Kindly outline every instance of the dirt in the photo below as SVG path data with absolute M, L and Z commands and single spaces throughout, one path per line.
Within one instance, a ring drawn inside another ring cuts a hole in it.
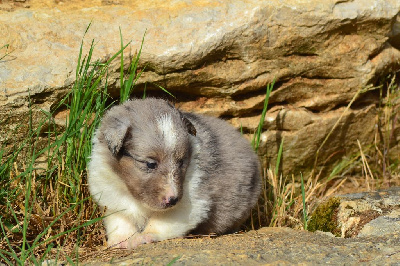
M 228 235 L 212 238 L 208 237 L 196 239 L 176 239 L 143 245 L 132 251 L 116 250 L 109 250 L 93 254 L 81 263 L 91 265 L 108 265 L 112 264 L 121 265 L 143 264 L 166 265 L 170 263 L 177 265 L 203 265 L 207 264 L 220 265 L 232 264 L 249 265 L 261 264 L 284 265 L 299 263 L 304 263 L 308 265 L 326 264 L 345 265 L 353 265 L 359 263 L 365 264 L 396 265 L 400 260 L 400 241 L 399 234 L 383 237 L 342 239 L 323 233 L 311 233 L 307 231 L 300 231 L 287 228 L 263 228 L 256 231 L 251 231 L 247 233 Z

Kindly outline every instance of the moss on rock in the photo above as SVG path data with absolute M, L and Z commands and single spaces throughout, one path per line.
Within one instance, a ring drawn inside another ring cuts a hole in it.
M 312 214 L 311 219 L 308 225 L 308 230 L 313 232 L 317 230 L 326 232 L 330 232 L 336 236 L 340 236 L 340 232 L 336 216 L 340 203 L 340 199 L 336 197 L 332 197 L 327 201 L 319 206 L 317 208 Z

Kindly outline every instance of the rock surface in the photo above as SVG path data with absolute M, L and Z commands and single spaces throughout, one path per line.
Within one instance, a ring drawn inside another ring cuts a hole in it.
M 208 237 L 197 239 L 175 239 L 140 246 L 132 252 L 119 250 L 103 250 L 85 261 L 90 265 L 110 265 L 110 261 L 117 265 L 146 264 L 165 265 L 174 260 L 176 265 L 224 265 L 228 264 L 249 265 L 261 264 L 284 265 L 298 264 L 315 265 L 325 264 L 344 265 L 364 264 L 371 265 L 398 265 L 400 257 L 400 187 L 380 191 L 349 194 L 335 197 L 336 204 L 327 204 L 331 207 L 335 205 L 330 219 L 335 219 L 336 229 L 331 232 L 318 231 L 314 233 L 286 228 L 263 228 L 245 233 L 228 235 L 212 238 Z M 326 209 L 325 202 L 319 206 Z M 335 236 L 338 232 L 340 237 Z M 331 198 L 327 202 L 332 202 Z
M 312 221 L 316 226 L 312 225 L 314 230 L 329 231 L 337 236 L 346 237 L 365 237 L 363 236 L 378 237 L 393 234 L 400 235 L 400 187 L 395 187 L 390 189 L 372 192 L 366 192 L 336 196 L 329 199 L 317 208 L 312 217 Z M 325 226 L 331 221 L 332 226 Z M 318 221 L 323 221 L 323 224 Z
M 278 265 L 290 265 L 294 264 L 317 265 L 325 264 L 344 265 L 366 264 L 371 265 L 396 265 L 400 260 L 400 239 L 398 234 L 390 236 L 357 238 L 353 239 L 336 238 L 322 234 L 299 231 L 287 228 L 263 228 L 257 231 L 251 231 L 245 234 L 228 235 L 215 238 L 187 239 L 178 239 L 143 245 L 139 247 L 128 255 L 126 251 L 114 252 L 111 257 L 105 252 L 99 252 L 99 255 L 85 262 L 89 265 L 141 265 L 146 264 L 165 265 L 176 259 L 174 265 L 257 265 L 261 264 Z
M 266 118 L 262 142 L 262 151 L 268 160 L 275 158 L 281 139 L 285 139 L 282 170 L 295 171 L 304 170 L 312 166 L 316 151 L 357 91 L 370 85 L 376 85 L 379 79 L 399 68 L 400 63 L 400 2 L 396 0 L 364 0 L 260 1 L 252 0 L 218 1 L 194 0 L 165 2 L 160 0 L 144 1 L 131 0 L 105 1 L 26 1 L 19 5 L 14 2 L 1 2 L 0 7 L 0 45 L 9 44 L 10 55 L 0 60 L 0 116 L 8 118 L 1 121 L 0 135 L 3 140 L 11 129 L 26 119 L 28 111 L 28 94 L 32 99 L 33 106 L 49 111 L 73 84 L 79 47 L 86 27 L 93 22 L 84 40 L 86 51 L 91 40 L 96 39 L 95 58 L 106 60 L 120 48 L 119 26 L 126 42 L 134 40 L 127 53 L 135 54 L 146 31 L 141 63 L 147 67 L 138 84 L 138 96 L 147 82 L 149 91 L 161 85 L 176 95 L 178 104 L 182 109 L 196 111 L 230 119 L 235 126 L 242 125 L 245 132 L 251 133 L 257 125 L 265 94 L 265 87 L 276 78 L 277 82 L 270 99 L 270 110 Z M 324 159 L 340 150 L 339 156 L 356 148 L 356 138 L 363 144 L 372 141 L 375 122 L 378 91 L 371 91 L 361 95 L 342 119 L 329 141 L 329 146 L 321 150 L 320 157 Z M 111 93 L 116 96 L 119 87 L 119 61 L 110 67 L 109 81 Z M 23 138 L 21 133 L 16 139 Z

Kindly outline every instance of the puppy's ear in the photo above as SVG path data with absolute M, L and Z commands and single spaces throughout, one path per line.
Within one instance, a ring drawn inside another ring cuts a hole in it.
M 196 132 L 197 133 L 196 129 L 192 123 L 184 116 L 181 113 L 181 117 L 184 124 L 189 134 L 193 136 L 196 136 Z
M 128 134 L 130 128 L 128 124 L 122 120 L 119 119 L 115 117 L 110 118 L 112 119 L 106 119 L 109 121 L 102 121 L 104 122 L 108 122 L 103 130 L 104 137 L 106 141 L 108 147 L 114 156 L 117 155 L 122 147 L 125 140 Z

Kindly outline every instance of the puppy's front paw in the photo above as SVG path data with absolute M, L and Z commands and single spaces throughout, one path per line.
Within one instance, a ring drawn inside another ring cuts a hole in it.
M 128 249 L 134 249 L 138 246 L 142 244 L 145 244 L 154 242 L 158 241 L 154 235 L 152 234 L 136 234 L 130 237 L 123 237 L 115 238 L 109 241 L 108 242 L 108 246 L 113 248 Z
M 107 241 L 107 246 L 110 248 L 116 248 L 127 249 L 128 247 L 128 242 L 129 236 L 122 235 L 120 236 L 114 236 Z
M 156 242 L 158 241 L 154 234 L 140 234 L 134 236 L 126 242 L 128 242 L 127 248 L 131 249 L 135 249 L 138 246 L 142 244 L 153 243 L 151 242 Z

